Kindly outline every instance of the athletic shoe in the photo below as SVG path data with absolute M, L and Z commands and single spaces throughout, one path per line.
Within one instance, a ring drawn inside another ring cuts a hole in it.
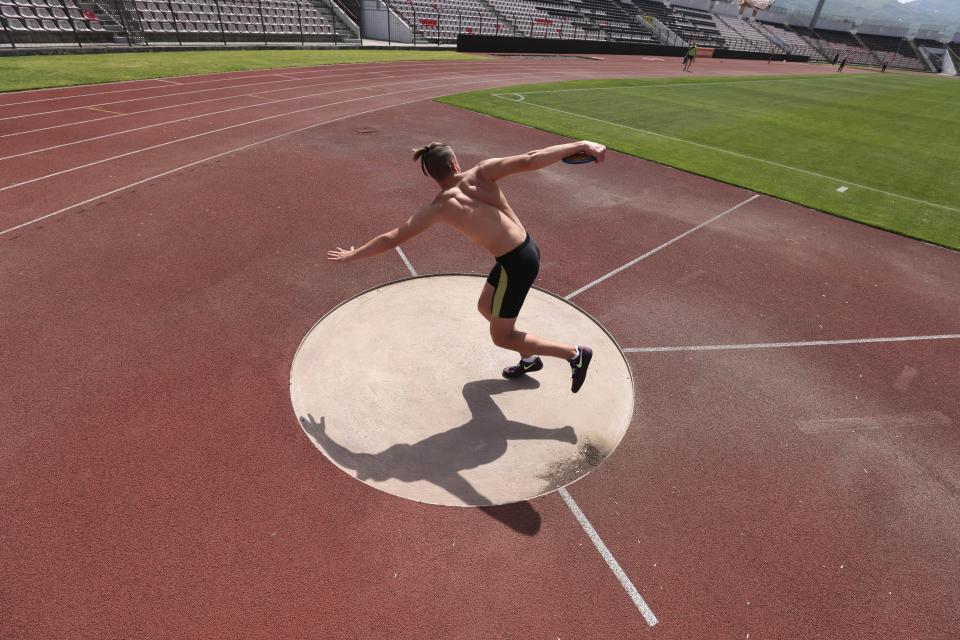
M 503 377 L 510 379 L 517 378 L 529 373 L 541 370 L 544 366 L 538 355 L 532 363 L 528 364 L 523 362 L 522 360 L 516 365 L 504 368 L 502 372 Z
M 576 361 L 572 360 L 569 361 L 572 369 L 572 392 L 577 393 L 584 383 L 589 365 L 592 358 L 592 349 L 585 346 L 578 346 L 580 353 L 579 357 Z

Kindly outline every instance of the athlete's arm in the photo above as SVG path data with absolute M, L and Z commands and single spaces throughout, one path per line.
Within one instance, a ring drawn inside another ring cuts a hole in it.
M 420 209 L 398 227 L 376 237 L 357 249 L 351 246 L 349 250 L 338 247 L 336 250 L 328 251 L 328 260 L 341 262 L 350 261 L 373 256 L 390 250 L 422 232 L 436 222 L 442 207 L 436 204 L 432 204 Z
M 605 155 L 605 146 L 589 141 L 582 141 L 573 143 L 552 146 L 547 148 L 531 151 L 525 154 L 503 158 L 494 158 L 483 161 L 478 166 L 478 173 L 484 178 L 495 181 L 513 174 L 538 170 L 560 161 L 565 157 L 578 153 L 585 153 L 595 158 L 599 162 L 603 162 Z

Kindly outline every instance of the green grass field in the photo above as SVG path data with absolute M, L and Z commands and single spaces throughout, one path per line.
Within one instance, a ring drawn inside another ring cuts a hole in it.
M 954 249 L 960 249 L 960 128 L 956 114 L 960 99 L 960 81 L 908 74 L 827 76 L 586 81 L 509 87 L 454 95 L 440 101 L 577 139 L 592 139 L 620 151 Z
M 183 51 L 131 53 L 27 56 L 0 57 L 0 92 L 119 81 L 268 68 L 373 62 L 488 59 L 450 51 L 410 50 L 395 51 L 350 49 L 346 50 L 247 50 L 221 51 Z

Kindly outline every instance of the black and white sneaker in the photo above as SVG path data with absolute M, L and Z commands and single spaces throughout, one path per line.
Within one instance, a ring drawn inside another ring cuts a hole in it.
M 543 368 L 543 364 L 539 356 L 536 356 L 533 362 L 528 364 L 522 360 L 516 365 L 504 368 L 502 372 L 503 377 L 510 379 L 518 378 L 528 373 L 538 371 Z
M 579 356 L 569 361 L 572 369 L 572 392 L 577 393 L 584 383 L 589 365 L 592 358 L 592 349 L 586 346 L 578 346 L 579 352 Z

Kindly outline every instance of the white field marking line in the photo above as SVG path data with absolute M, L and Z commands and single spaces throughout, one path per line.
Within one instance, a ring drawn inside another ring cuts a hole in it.
M 379 88 L 387 86 L 420 82 L 426 82 L 433 79 L 441 79 L 454 76 L 441 76 L 437 78 L 423 78 L 375 85 L 369 84 L 361 86 L 307 94 L 287 98 L 275 99 L 249 94 L 234 97 L 252 97 L 266 101 L 257 104 L 247 105 L 170 120 L 134 128 L 122 130 L 87 138 L 6 156 L 0 157 L 0 161 L 8 160 L 25 156 L 98 140 L 166 125 L 248 109 L 261 107 L 266 105 L 299 100 L 337 93 L 353 91 L 360 91 Z M 421 76 L 423 75 L 432 76 L 436 74 L 424 73 L 422 74 L 411 74 L 399 77 Z M 334 85 L 340 83 L 319 83 L 326 86 Z M 354 79 L 343 82 L 356 82 Z
M 817 80 L 842 78 L 843 76 L 822 74 L 812 77 L 805 77 L 766 79 L 740 80 L 709 82 L 685 82 L 643 85 L 621 85 L 598 87 L 588 87 L 552 90 L 526 91 L 521 93 L 495 94 L 490 94 L 501 98 L 506 95 L 524 95 L 545 94 L 569 92 L 596 91 L 622 89 L 634 89 L 667 88 L 683 86 L 705 86 L 726 85 L 746 83 L 769 83 L 799 81 L 817 81 Z
M 626 348 L 622 351 L 629 353 L 643 353 L 666 352 L 730 350 L 749 349 L 780 348 L 839 345 L 921 341 L 960 339 L 960 334 L 945 334 L 941 335 L 908 336 L 831 340 L 805 341 L 770 343 L 742 344 L 686 346 L 642 347 Z
M 14 137 L 39 132 L 91 123 L 119 117 L 136 115 L 168 109 L 172 109 L 217 101 L 235 99 L 246 94 L 233 94 L 225 96 L 169 105 L 136 111 L 131 111 L 120 114 L 82 120 L 4 134 L 0 134 L 0 138 Z M 262 94 L 274 92 L 289 91 L 316 86 L 339 84 L 343 82 L 360 82 L 360 79 L 338 82 L 320 82 L 257 92 Z M 410 77 L 416 74 L 388 74 L 381 72 L 371 72 L 369 74 L 384 78 Z M 510 67 L 493 67 L 497 70 L 509 71 Z M 581 75 L 574 72 L 559 72 L 564 74 Z M 329 76 L 332 77 L 342 77 L 349 74 L 340 74 L 340 76 Z M 536 67 L 528 67 L 527 70 L 536 70 Z M 219 87 L 223 89 L 235 88 L 237 87 Z M 430 75 L 430 73 L 424 73 L 416 75 Z
M 77 121 L 17 132 L 0 135 L 0 138 L 18 136 L 38 132 L 96 122 L 117 117 L 137 115 L 161 110 L 178 108 L 222 100 L 229 100 L 244 97 L 245 94 L 233 94 L 231 95 L 158 107 L 137 111 L 127 112 L 123 114 Z M 362 79 L 356 79 L 339 82 L 319 82 L 287 87 L 280 89 L 262 91 L 261 93 L 288 91 L 316 86 L 340 84 L 344 82 L 358 82 Z M 370 72 L 370 74 L 382 77 L 410 77 L 416 74 L 402 74 L 388 75 L 381 72 Z M 237 88 L 237 86 L 219 87 L 218 89 L 228 89 Z M 355 74 L 340 74 L 332 77 L 342 77 Z M 415 75 L 430 75 L 428 73 Z M 301 81 L 306 79 L 300 78 Z
M 243 151 L 254 146 L 314 128 L 354 117 L 427 100 L 431 98 L 419 98 L 413 100 L 350 114 L 270 137 L 183 165 L 95 196 L 7 229 L 0 231 L 0 236 L 43 220 L 82 206 L 100 199 L 105 198 L 128 189 L 163 177 L 168 175 L 224 156 Z
M 0 231 L 0 236 L 43 220 L 95 201 L 179 171 L 268 142 L 328 124 L 358 116 L 415 103 L 430 100 L 437 96 L 429 96 L 395 104 L 354 113 L 286 132 L 263 139 L 192 162 L 137 181 L 87 199 L 4 230 Z M 414 89 L 394 92 L 344 101 L 349 102 L 418 90 Z M 439 86 L 452 86 L 471 83 L 477 81 L 472 80 Z
M 649 626 L 655 626 L 658 622 L 657 618 L 603 541 L 574 499 L 565 488 L 560 488 L 558 492 L 574 516 L 622 586 Z
M 151 150 L 159 148 L 236 128 L 287 116 L 354 101 L 412 91 L 429 89 L 431 87 L 419 87 L 413 89 L 361 97 L 352 99 L 322 104 L 264 117 L 167 141 L 87 163 L 1 187 L 0 192 L 10 190 L 76 171 Z M 379 86 L 427 82 L 436 78 L 424 79 L 383 84 Z M 470 82 L 478 82 L 472 79 L 457 84 L 464 84 Z M 106 134 L 100 137 L 108 137 L 114 134 Z M 341 92 L 347 90 L 339 90 L 331 93 Z M 517 74 L 505 74 L 509 77 Z M 149 125 L 142 128 L 148 128 L 155 125 Z M 254 107 L 264 105 L 249 105 Z
M 100 107 L 117 104 L 148 100 L 163 99 L 171 97 L 207 92 L 241 88 L 260 85 L 296 82 L 307 80 L 315 80 L 321 78 L 339 78 L 353 76 L 363 76 L 383 73 L 379 72 L 368 71 L 348 74 L 343 73 L 327 74 L 310 78 L 286 79 L 257 82 L 176 92 L 153 96 L 147 96 L 81 106 L 10 116 L 0 117 L 0 121 L 17 119 L 77 110 L 95 106 Z M 416 68 L 434 68 L 439 65 L 421 65 Z M 500 65 L 501 68 L 515 68 L 519 65 Z M 451 72 L 455 70 L 453 67 L 439 70 Z M 23 103 L 11 103 L 0 107 L 9 106 Z M 185 87 L 190 84 L 180 84 Z M 452 65 L 443 65 L 447 68 Z M 270 75 L 264 77 L 277 77 Z M 101 94 L 88 94 L 96 96 Z M 83 97 L 81 96 L 69 96 L 73 97 Z
M 253 97 L 267 102 L 237 107 L 206 113 L 109 133 L 93 137 L 19 153 L 13 155 L 0 157 L 0 161 L 42 152 L 122 134 L 173 123 L 246 109 L 259 107 L 265 104 L 291 101 L 339 92 L 364 90 L 401 83 L 371 84 L 332 91 L 313 93 L 285 98 L 271 98 L 256 94 L 241 94 L 188 103 L 187 105 L 243 97 Z M 282 91 L 291 91 L 320 86 L 330 86 L 361 81 L 352 79 L 343 81 L 313 83 L 276 90 L 261 92 L 266 93 Z M 427 77 L 420 80 L 410 80 L 410 82 L 424 82 L 430 77 L 446 73 L 444 70 L 388 76 L 384 77 L 404 78 Z M 111 117 L 143 113 L 185 105 L 172 105 L 138 112 L 131 112 Z M 108 119 L 108 117 L 59 125 L 55 127 L 71 126 L 77 124 Z M 458 73 L 451 73 L 448 77 L 455 75 L 463 75 L 467 77 L 477 76 Z M 6 135 L 21 135 L 29 132 L 20 132 Z M 94 107 L 85 107 L 89 109 L 105 110 Z M 33 130 L 38 131 L 56 127 Z
M 561 487 L 558 492 L 578 522 L 641 614 L 648 625 L 652 627 L 658 623 L 657 618 L 598 534 L 577 503 L 565 488 Z M 402 249 L 397 245 L 396 250 L 413 277 L 418 275 Z
M 305 69 L 313 71 L 303 71 L 297 73 L 319 73 L 340 68 L 355 69 L 364 65 L 383 64 L 381 63 L 343 63 L 326 65 L 311 65 L 300 67 L 283 67 L 271 69 L 259 69 L 250 71 L 262 71 L 266 73 L 246 75 L 232 75 L 228 77 L 218 78 L 192 83 L 176 82 L 168 79 L 156 78 L 99 83 L 95 85 L 80 85 L 69 87 L 52 87 L 28 90 L 28 93 L 73 89 L 79 87 L 99 87 L 136 82 L 149 82 L 158 81 L 181 85 L 202 84 L 209 82 L 222 82 L 260 78 L 275 77 L 281 74 L 269 73 L 275 69 Z M 18 102 L 0 103 L 0 108 L 10 106 L 29 104 L 74 98 L 96 96 L 137 91 L 142 91 L 162 88 L 154 86 L 131 88 L 52 97 Z M 419 68 L 432 65 L 424 61 L 407 61 L 387 62 L 387 64 L 405 69 L 413 67 Z M 438 61 L 432 66 L 440 66 L 450 64 L 462 64 L 476 63 L 491 64 L 486 61 L 457 61 Z M 190 74 L 175 77 L 182 78 L 190 78 L 239 73 L 234 71 L 228 71 L 209 74 Z M 294 79 L 302 79 L 294 76 L 290 76 Z
M 697 147 L 742 158 L 828 180 L 837 183 L 845 183 L 863 189 L 949 211 L 960 213 L 960 209 L 930 202 L 856 183 L 848 180 L 840 179 L 815 172 L 744 154 L 651 131 L 604 120 L 586 115 L 554 108 L 530 102 L 524 102 L 523 104 L 586 119 L 652 136 L 687 144 Z
M 756 194 L 742 202 L 693 227 L 685 232 L 673 238 L 599 278 L 589 283 L 567 295 L 564 299 L 568 300 L 619 273 L 658 252 L 690 234 L 704 227 L 718 219 L 738 209 L 760 197 L 760 194 Z
M 396 246 L 396 250 L 399 254 L 403 262 L 413 277 L 418 275 L 406 255 L 402 250 L 400 246 Z
M 353 76 L 373 76 L 385 78 L 398 77 L 411 77 L 417 75 L 433 75 L 441 73 L 455 73 L 454 68 L 440 68 L 440 64 L 406 69 L 416 71 L 424 69 L 421 73 L 410 73 L 386 74 L 382 72 L 367 72 L 352 74 L 331 74 L 308 78 L 300 78 L 292 80 L 280 80 L 219 87 L 137 98 L 77 107 L 5 117 L 0 120 L 6 120 L 88 109 L 95 109 L 109 112 L 103 106 L 139 101 L 164 99 L 170 97 L 213 91 L 236 89 L 253 86 L 290 82 L 301 82 L 324 79 L 322 81 L 257 91 L 260 94 L 289 91 L 311 87 L 356 82 L 360 82 L 365 78 L 357 78 Z M 131 115 L 169 108 L 174 108 L 207 102 L 244 97 L 248 94 L 233 94 L 204 100 L 182 103 L 138 111 L 128 112 L 114 116 Z M 96 118 L 0 135 L 0 138 L 20 135 L 102 120 L 109 118 Z M 514 71 L 518 65 L 499 65 L 492 68 L 493 71 Z M 535 70 L 549 70 L 548 67 L 527 67 L 522 71 L 527 72 Z M 325 80 L 348 77 L 352 79 L 329 81 Z M 477 71 L 490 72 L 491 68 L 485 68 Z M 472 75 L 483 75 L 479 73 Z

